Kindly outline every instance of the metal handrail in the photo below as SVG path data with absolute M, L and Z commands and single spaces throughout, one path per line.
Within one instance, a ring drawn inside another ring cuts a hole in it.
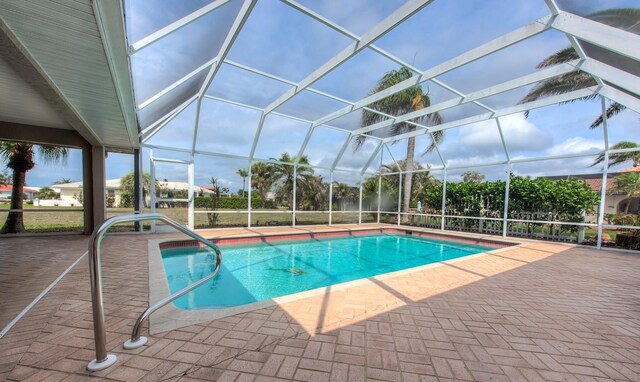
M 93 315 L 96 358 L 88 364 L 87 369 L 91 371 L 96 371 L 104 369 L 116 363 L 116 356 L 106 352 L 106 335 L 104 321 L 104 311 L 100 249 L 101 242 L 104 236 L 111 227 L 117 224 L 144 221 L 157 220 L 162 221 L 183 233 L 213 249 L 216 254 L 216 263 L 214 271 L 209 275 L 198 281 L 170 295 L 148 307 L 137 319 L 133 329 L 131 339 L 125 343 L 124 348 L 131 349 L 144 345 L 148 339 L 139 335 L 142 324 L 149 315 L 169 303 L 210 280 L 217 275 L 221 266 L 222 257 L 219 248 L 213 243 L 164 215 L 157 213 L 143 213 L 145 214 L 126 215 L 118 216 L 107 219 L 93 233 L 89 242 L 89 260 Z

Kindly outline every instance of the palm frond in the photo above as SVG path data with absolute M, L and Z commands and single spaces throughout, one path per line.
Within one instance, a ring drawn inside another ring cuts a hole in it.
M 616 102 L 613 102 L 606 110 L 606 114 L 607 118 L 610 118 L 626 109 L 626 106 Z M 593 129 L 596 128 L 604 123 L 604 119 L 602 115 L 601 115 L 593 121 L 589 128 Z
M 59 162 L 66 164 L 69 154 L 69 149 L 64 147 L 47 145 L 39 145 L 38 148 L 39 157 L 46 163 L 50 163 Z
M 616 28 L 635 33 L 640 32 L 640 8 L 613 8 L 611 9 L 607 9 L 587 15 L 589 19 L 603 23 Z
M 420 85 L 414 85 L 402 91 L 393 94 L 369 105 L 370 108 L 386 114 L 395 116 L 402 115 L 431 106 L 431 101 L 428 91 L 426 93 Z M 403 67 L 397 70 L 393 70 L 385 74 L 369 94 L 374 94 L 379 92 L 410 78 L 415 74 L 408 68 Z M 367 110 L 363 110 L 361 117 L 361 126 L 367 126 L 387 120 L 388 118 L 380 114 Z M 442 124 L 442 118 L 438 113 L 434 113 L 411 120 L 411 122 L 427 125 Z M 415 125 L 404 122 L 391 125 L 391 134 L 396 135 L 415 130 Z M 354 140 L 354 150 L 360 149 L 370 134 L 357 136 Z
M 629 152 L 613 154 L 610 154 L 608 168 L 628 161 L 632 161 L 635 166 L 640 160 L 640 152 Z M 640 146 L 639 144 L 634 142 L 628 141 L 622 141 L 610 147 L 611 150 L 617 150 L 637 148 Z M 604 154 L 600 154 L 594 161 L 590 168 L 600 163 L 604 162 Z
M 569 47 L 555 53 L 550 56 L 546 58 L 537 65 L 536 68 L 540 69 L 559 64 L 568 62 L 579 58 L 578 54 L 573 47 Z

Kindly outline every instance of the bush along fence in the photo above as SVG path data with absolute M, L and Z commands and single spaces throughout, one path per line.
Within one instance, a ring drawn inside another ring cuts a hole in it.
M 208 196 L 195 197 L 195 208 L 200 209 L 208 209 L 210 210 L 215 208 L 223 210 L 228 209 L 242 209 L 246 210 L 248 207 L 248 199 L 245 197 L 236 196 L 226 197 L 221 197 L 217 199 L 217 204 L 214 208 L 214 202 L 215 198 Z M 277 207 L 273 201 L 253 197 L 251 201 L 252 209 L 274 209 Z
M 595 213 L 599 200 L 599 195 L 583 182 L 574 179 L 552 180 L 545 178 L 531 178 L 512 175 L 510 181 L 507 234 L 513 236 L 572 242 L 581 242 L 584 238 L 584 226 L 558 224 L 558 222 L 573 223 L 585 223 L 587 215 Z M 503 233 L 504 201 L 506 181 L 493 182 L 469 182 L 447 183 L 446 192 L 445 229 L 492 234 L 499 234 Z M 425 186 L 418 198 L 423 204 L 425 214 L 410 216 L 409 224 L 432 228 L 440 228 L 442 224 L 442 184 L 433 182 Z

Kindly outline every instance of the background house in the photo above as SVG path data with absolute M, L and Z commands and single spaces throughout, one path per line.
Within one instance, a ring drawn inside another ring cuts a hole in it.
M 0 185 L 0 201 L 10 201 L 13 188 L 13 185 Z M 32 200 L 36 197 L 38 192 L 39 192 L 39 188 L 33 187 L 23 187 L 23 192 L 25 195 L 25 200 Z
M 624 213 L 628 203 L 630 203 L 628 213 L 632 214 L 636 214 L 640 213 L 640 197 L 629 198 L 625 192 L 619 191 L 616 188 L 615 178 L 624 173 L 636 172 L 640 172 L 640 166 L 630 168 L 613 173 L 607 173 L 607 183 L 605 205 L 604 214 L 615 214 Z M 583 174 L 581 175 L 555 176 L 549 176 L 550 179 L 576 179 L 581 180 L 589 185 L 593 191 L 600 192 L 602 185 L 602 174 Z
M 52 185 L 51 188 L 60 194 L 60 200 L 63 202 L 70 202 L 81 203 L 81 193 L 83 186 L 83 182 L 72 182 L 70 183 Z M 156 190 L 160 198 L 180 198 L 188 189 L 188 182 L 157 181 L 158 189 Z M 105 183 L 105 193 L 107 197 L 114 197 L 114 207 L 120 207 L 122 202 L 121 198 L 122 192 L 120 185 L 121 179 L 108 179 Z M 200 196 L 207 194 L 211 194 L 214 192 L 204 187 L 194 186 L 194 192 Z M 151 198 L 147 195 L 147 203 Z

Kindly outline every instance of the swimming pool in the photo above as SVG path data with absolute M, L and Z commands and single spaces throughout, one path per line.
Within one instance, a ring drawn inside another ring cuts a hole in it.
M 211 282 L 174 301 L 176 307 L 182 309 L 224 308 L 248 304 L 350 281 L 489 251 L 497 247 L 436 239 L 430 239 L 403 234 L 372 234 L 359 236 L 345 236 L 297 240 L 259 242 L 251 244 L 221 245 L 223 262 L 219 275 Z M 192 246 L 166 249 L 162 249 L 162 259 L 170 291 L 174 292 L 209 274 L 214 269 L 215 259 L 207 249 Z

